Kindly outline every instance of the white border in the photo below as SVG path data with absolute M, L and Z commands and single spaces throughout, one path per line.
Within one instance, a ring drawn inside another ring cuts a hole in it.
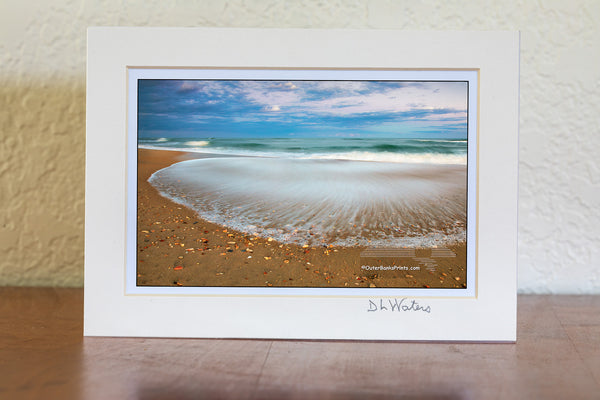
M 517 32 L 416 32 L 340 30 L 278 30 L 167 28 L 89 28 L 88 35 L 86 192 L 86 238 L 84 335 L 95 336 L 241 337 L 360 339 L 512 341 L 516 340 L 516 271 L 519 36 Z M 391 300 L 383 296 L 292 296 L 276 294 L 255 296 L 231 295 L 125 295 L 127 164 L 127 67 L 184 68 L 294 69 L 479 70 L 479 116 L 477 262 L 477 293 L 469 298 L 436 297 L 416 298 L 412 294 L 405 305 L 414 299 L 431 311 L 367 311 L 371 304 Z
M 256 295 L 361 296 L 374 296 L 469 297 L 475 295 L 476 277 L 476 261 L 475 257 L 476 239 L 476 224 L 477 128 L 478 70 L 430 71 L 380 70 L 291 70 L 193 69 L 156 69 L 130 67 L 128 71 L 128 158 L 127 233 L 126 294 L 191 294 Z M 138 79 L 186 79 L 307 80 L 315 80 L 440 81 L 468 81 L 468 150 L 467 247 L 467 288 L 320 288 L 238 287 L 159 287 L 137 286 L 136 258 L 137 254 L 136 244 L 137 180 L 137 107 Z

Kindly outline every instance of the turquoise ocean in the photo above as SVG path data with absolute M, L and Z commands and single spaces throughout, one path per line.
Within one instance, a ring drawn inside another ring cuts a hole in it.
M 319 159 L 342 159 L 347 160 L 416 163 L 449 164 L 466 164 L 467 158 L 467 140 L 461 139 L 410 139 L 388 138 L 228 138 L 157 138 L 155 139 L 140 139 L 138 143 L 140 147 L 147 148 L 178 150 L 205 153 L 215 153 L 229 155 L 237 155 L 271 157 Z

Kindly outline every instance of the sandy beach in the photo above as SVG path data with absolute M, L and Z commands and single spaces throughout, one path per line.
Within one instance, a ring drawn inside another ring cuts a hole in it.
M 231 286 L 248 287 L 267 286 L 286 287 L 398 287 L 462 288 L 466 279 L 466 245 L 462 243 L 435 248 L 382 250 L 361 246 L 347 247 L 313 243 L 303 245 L 283 243 L 273 239 L 248 234 L 202 220 L 193 210 L 163 197 L 147 180 L 154 172 L 178 162 L 195 158 L 215 157 L 214 155 L 163 150 L 139 149 L 138 154 L 138 231 L 137 283 L 141 286 Z

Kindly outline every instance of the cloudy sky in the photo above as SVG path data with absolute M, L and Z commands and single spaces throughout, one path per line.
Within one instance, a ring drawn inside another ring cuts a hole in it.
M 218 81 L 196 80 L 140 80 L 138 94 L 138 129 L 140 138 L 173 137 L 345 137 L 466 138 L 467 114 L 467 82 L 332 81 Z

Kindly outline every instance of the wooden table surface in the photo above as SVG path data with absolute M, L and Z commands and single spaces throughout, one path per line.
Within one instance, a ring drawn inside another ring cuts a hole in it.
M 21 288 L 0 288 L 0 399 L 194 399 L 217 398 L 254 399 L 366 399 L 600 399 L 600 296 L 520 296 L 518 308 L 518 344 L 490 344 L 259 340 L 102 338 L 82 338 L 83 289 Z

